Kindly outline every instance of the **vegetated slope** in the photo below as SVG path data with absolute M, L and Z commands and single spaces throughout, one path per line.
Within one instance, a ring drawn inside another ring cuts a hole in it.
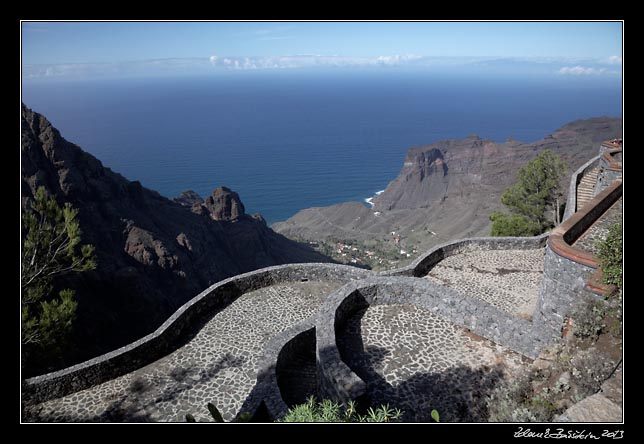
M 218 188 L 204 200 L 193 192 L 186 192 L 172 201 L 144 187 L 137 181 L 131 181 L 103 166 L 100 161 L 77 146 L 65 140 L 46 118 L 23 105 L 21 161 L 23 207 L 39 186 L 44 186 L 60 203 L 69 202 L 78 209 L 83 242 L 96 246 L 98 268 L 94 271 L 67 277 L 59 283 L 76 289 L 79 303 L 77 320 L 74 329 L 72 352 L 65 359 L 65 365 L 109 351 L 151 332 L 182 304 L 215 282 L 237 274 L 272 265 L 295 262 L 329 262 L 328 258 L 271 230 L 260 215 L 247 216 L 238 195 L 225 187 Z
M 327 251 L 336 251 L 329 246 L 340 240 L 346 240 L 388 256 L 382 268 L 410 261 L 414 255 L 398 257 L 392 251 L 401 250 L 422 252 L 434 245 L 457 238 L 489 235 L 490 223 L 488 216 L 492 211 L 502 208 L 500 197 L 505 188 L 516 181 L 518 169 L 543 150 L 550 149 L 567 161 L 570 173 L 597 154 L 599 144 L 605 140 L 621 136 L 623 123 L 620 118 L 600 117 L 572 122 L 536 142 L 528 144 L 509 138 L 506 142 L 498 143 L 473 135 L 461 140 L 445 140 L 409 149 L 399 175 L 386 187 L 385 191 L 373 199 L 374 207 L 370 209 L 360 202 L 348 202 L 336 205 L 302 210 L 286 221 L 274 224 L 272 229 L 294 239 L 329 243 Z M 569 176 L 564 178 L 564 189 L 569 181 Z

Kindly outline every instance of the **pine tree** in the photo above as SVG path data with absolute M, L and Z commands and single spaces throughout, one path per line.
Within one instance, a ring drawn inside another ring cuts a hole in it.
M 62 209 L 53 197 L 48 198 L 44 187 L 39 187 L 33 200 L 29 200 L 22 219 L 21 303 L 22 311 L 22 336 L 23 352 L 28 354 L 37 350 L 53 354 L 59 353 L 71 329 L 77 306 L 72 288 L 61 290 L 57 295 L 53 294 L 53 281 L 56 277 L 73 272 L 81 272 L 94 269 L 96 265 L 93 245 L 79 245 L 81 241 L 81 232 L 77 216 L 78 211 L 67 202 Z
M 530 236 L 537 235 L 560 223 L 562 190 L 560 184 L 560 180 L 566 169 L 565 163 L 555 154 L 550 150 L 545 150 L 528 163 L 519 169 L 519 181 L 505 190 L 501 198 L 501 202 L 510 209 L 510 213 L 498 211 L 491 214 L 489 219 L 493 221 L 491 235 L 496 236 Z

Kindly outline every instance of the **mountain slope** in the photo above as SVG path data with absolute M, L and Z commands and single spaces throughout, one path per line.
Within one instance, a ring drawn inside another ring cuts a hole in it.
M 551 149 L 566 161 L 570 173 L 597 154 L 598 146 L 602 141 L 622 135 L 622 121 L 617 118 L 600 117 L 572 122 L 534 143 L 526 144 L 510 139 L 500 144 L 474 135 L 460 140 L 444 140 L 424 146 L 410 148 L 407 153 L 401 171 L 382 193 L 374 197 L 372 209 L 356 201 L 325 207 L 302 210 L 286 221 L 274 224 L 274 230 L 294 239 L 327 243 L 327 252 L 337 251 L 336 242 L 345 240 L 386 257 L 382 269 L 392 265 L 398 266 L 414 258 L 394 252 L 401 250 L 422 252 L 436 244 L 463 237 L 489 235 L 490 222 L 488 216 L 494 210 L 501 209 L 500 196 L 505 188 L 516 181 L 518 169 L 543 150 Z M 568 175 L 563 179 L 566 186 L 569 179 Z
M 259 215 L 248 216 L 237 194 L 222 186 L 204 200 L 193 192 L 185 192 L 180 198 L 170 200 L 104 167 L 99 160 L 63 138 L 47 119 L 23 105 L 21 161 L 23 207 L 39 186 L 44 186 L 60 203 L 69 202 L 78 209 L 83 242 L 96 245 L 98 266 L 95 271 L 67 277 L 58 284 L 76 287 L 79 304 L 72 352 L 61 365 L 85 359 L 113 349 L 147 334 L 159 325 L 183 303 L 217 281 L 233 275 L 272 265 L 293 262 L 329 262 L 328 258 L 271 230 Z

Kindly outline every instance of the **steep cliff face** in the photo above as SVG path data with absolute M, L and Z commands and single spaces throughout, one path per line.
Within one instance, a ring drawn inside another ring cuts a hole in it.
M 170 200 L 104 167 L 99 160 L 64 139 L 43 116 L 22 106 L 22 189 L 23 205 L 39 186 L 44 186 L 60 203 L 69 202 L 78 209 L 83 242 L 96 245 L 98 268 L 94 271 L 66 278 L 60 285 L 70 285 L 77 289 L 78 307 L 78 320 L 75 327 L 74 352 L 67 357 L 66 365 L 105 352 L 145 335 L 157 327 L 179 306 L 213 283 L 230 276 L 266 266 L 292 262 L 327 262 L 327 258 L 272 231 L 259 216 L 247 216 L 238 194 L 224 187 L 217 188 L 205 201 L 194 192 L 186 192 L 174 200 Z
M 496 195 L 516 179 L 516 170 L 542 150 L 551 149 L 567 161 L 570 167 L 577 167 L 591 157 L 592 149 L 600 142 L 621 133 L 621 119 L 597 118 L 572 122 L 537 142 L 529 144 L 524 144 L 512 139 L 499 144 L 474 135 L 460 140 L 444 140 L 425 146 L 409 148 L 400 174 L 389 184 L 384 192 L 373 199 L 375 210 L 382 211 L 401 209 L 430 208 L 442 203 L 448 199 L 467 200 L 476 199 L 483 193 Z
M 418 150 L 410 149 L 405 159 L 402 170 L 397 178 L 389 184 L 385 192 L 375 197 L 373 201 L 375 209 L 380 211 L 387 210 L 410 208 L 417 208 L 425 203 L 441 201 L 446 195 L 449 183 L 448 168 L 441 150 L 437 148 L 432 148 L 425 150 Z

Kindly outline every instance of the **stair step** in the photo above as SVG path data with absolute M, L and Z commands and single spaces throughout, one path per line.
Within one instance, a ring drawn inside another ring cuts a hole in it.
M 577 211 L 583 207 L 594 197 L 595 193 L 595 187 L 599 173 L 599 169 L 600 168 L 596 167 L 586 172 L 578 185 L 576 192 L 577 202 Z

